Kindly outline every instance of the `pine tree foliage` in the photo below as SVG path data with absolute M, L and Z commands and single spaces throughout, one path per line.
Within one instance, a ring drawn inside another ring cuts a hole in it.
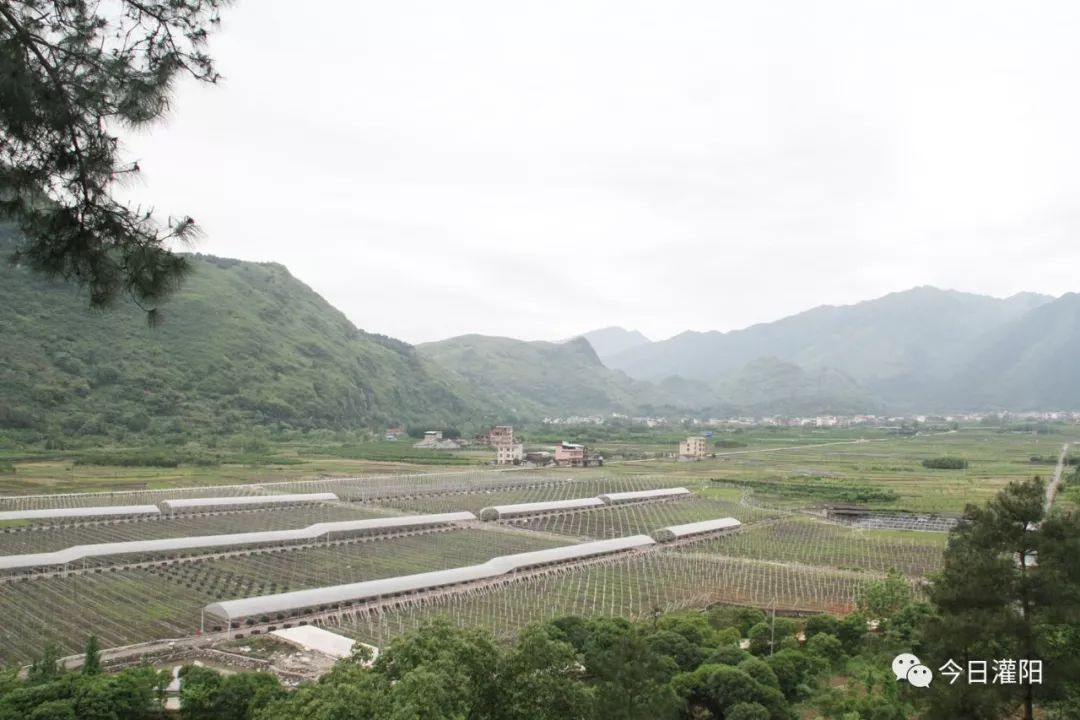
M 965 668 L 971 660 L 1025 659 L 1042 661 L 1044 671 L 1041 683 L 993 684 L 938 684 L 933 693 L 927 719 L 963 717 L 987 720 L 1017 716 L 1032 720 L 1038 707 L 1074 707 L 1080 666 L 1074 650 L 1080 637 L 1080 516 L 1075 511 L 1057 510 L 1047 513 L 1044 483 L 1037 477 L 1030 481 L 1012 483 L 984 508 L 969 507 L 959 527 L 951 534 L 942 574 L 934 583 L 930 595 L 940 614 L 924 633 L 929 657 L 952 658 Z
M 229 0 L 120 0 L 112 4 L 79 0 L 0 0 L 0 215 L 17 221 L 25 236 L 12 259 L 44 273 L 78 283 L 88 289 L 90 306 L 103 308 L 125 293 L 137 302 L 155 304 L 177 286 L 188 267 L 184 258 L 168 249 L 171 242 L 191 240 L 197 228 L 190 216 L 171 220 L 162 228 L 150 211 L 117 200 L 112 193 L 117 183 L 140 172 L 138 164 L 121 159 L 117 132 L 121 128 L 141 128 L 163 117 L 169 108 L 171 91 L 176 80 L 185 75 L 213 84 L 219 77 L 211 57 L 205 51 L 209 31 L 219 23 L 219 11 Z M 152 323 L 157 315 L 151 308 L 149 318 Z

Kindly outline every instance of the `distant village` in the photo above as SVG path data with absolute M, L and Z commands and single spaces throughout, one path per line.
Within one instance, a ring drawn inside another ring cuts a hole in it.
M 509 425 L 495 425 L 486 433 L 476 436 L 471 442 L 453 438 L 444 438 L 442 431 L 432 430 L 426 431 L 423 438 L 412 445 L 418 449 L 455 450 L 471 446 L 486 446 L 494 449 L 494 464 L 533 467 L 574 467 L 603 466 L 604 458 L 597 453 L 593 453 L 583 444 L 564 441 L 548 450 L 525 451 L 524 444 L 515 439 L 513 427 Z M 701 460 L 709 455 L 707 436 L 692 436 L 680 443 L 677 456 L 680 461 Z M 389 433 L 386 439 L 396 439 L 396 434 L 393 438 Z
M 425 431 L 423 438 L 411 445 L 417 449 L 444 450 L 457 450 L 473 447 L 491 447 L 494 452 L 493 464 L 503 466 L 548 467 L 578 467 L 603 466 L 604 458 L 583 444 L 564 441 L 549 449 L 526 451 L 524 444 L 515 438 L 513 427 L 509 425 L 494 425 L 488 432 L 474 437 L 471 441 L 458 438 L 445 438 L 442 431 L 434 430 Z M 690 437 L 679 443 L 678 452 L 675 456 L 679 461 L 692 461 L 704 459 L 710 455 L 708 441 L 715 433 L 709 432 L 704 435 Z M 389 441 L 398 440 L 404 433 L 398 429 L 390 429 L 384 438 Z
M 430 430 L 425 432 L 423 438 L 413 444 L 416 449 L 455 450 L 472 446 L 491 447 L 494 451 L 494 464 L 539 467 L 553 466 L 562 467 L 587 467 L 591 465 L 603 466 L 603 456 L 590 452 L 585 445 L 564 441 L 550 449 L 526 451 L 523 443 L 515 439 L 513 427 L 509 425 L 495 425 L 486 433 L 476 436 L 470 441 L 459 438 L 445 438 L 442 431 Z M 385 440 L 398 440 L 402 431 L 393 429 L 387 432 Z
M 937 415 L 926 414 L 908 415 L 880 415 L 868 414 L 846 415 L 784 416 L 740 416 L 703 418 L 686 416 L 677 418 L 665 417 L 631 416 L 615 413 L 608 415 L 552 417 L 545 417 L 542 422 L 551 425 L 603 425 L 615 422 L 620 422 L 656 428 L 677 426 L 728 427 L 756 427 L 760 426 L 791 427 L 853 427 L 857 426 L 892 427 L 915 423 L 923 424 L 978 423 L 989 421 L 1080 423 L 1080 411 L 1033 411 L 1029 412 L 990 412 Z
M 946 415 L 881 416 L 873 415 L 792 417 L 776 416 L 769 417 L 679 418 L 634 417 L 616 414 L 609 416 L 572 416 L 564 418 L 545 418 L 543 423 L 553 425 L 602 425 L 617 421 L 656 428 L 673 427 L 703 427 L 701 434 L 690 436 L 679 442 L 678 451 L 668 456 L 683 462 L 701 460 L 713 454 L 708 445 L 717 433 L 703 428 L 784 427 L 846 428 L 852 427 L 901 428 L 920 425 L 935 426 L 995 422 L 1027 423 L 1044 422 L 1080 423 L 1080 411 L 1057 412 L 977 413 Z M 459 450 L 467 448 L 488 447 L 493 450 L 492 464 L 502 466 L 547 467 L 578 467 L 603 466 L 604 458 L 583 444 L 564 441 L 552 447 L 526 451 L 524 443 L 517 439 L 512 425 L 494 425 L 486 432 L 469 439 L 458 437 L 444 437 L 444 431 L 428 430 L 412 447 L 419 449 L 442 450 Z M 397 441 L 407 436 L 403 428 L 392 428 L 386 431 L 384 440 Z

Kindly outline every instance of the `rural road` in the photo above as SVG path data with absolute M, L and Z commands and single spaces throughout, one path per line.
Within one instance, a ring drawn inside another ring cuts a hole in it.
M 1068 455 L 1069 443 L 1063 445 L 1051 482 L 1048 485 L 1046 491 L 1045 512 L 1049 512 L 1056 497 L 1065 468 Z

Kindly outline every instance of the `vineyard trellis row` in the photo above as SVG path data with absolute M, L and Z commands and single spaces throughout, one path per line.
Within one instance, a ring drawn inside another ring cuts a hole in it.
M 92 627 L 105 648 L 192 634 L 199 628 L 199 610 L 210 602 L 461 566 L 497 556 L 582 541 L 649 533 L 666 526 L 733 515 L 745 524 L 740 532 L 727 536 L 701 539 L 592 567 L 570 568 L 525 582 L 480 588 L 408 603 L 395 610 L 342 620 L 342 630 L 377 646 L 430 617 L 449 614 L 460 624 L 487 627 L 504 636 L 529 622 L 571 613 L 644 617 L 655 611 L 729 603 L 814 611 L 849 610 L 859 584 L 894 567 L 914 578 L 939 568 L 944 535 L 864 530 L 834 524 L 785 508 L 698 495 L 693 497 L 491 523 L 440 533 L 436 542 L 424 536 L 391 538 L 374 543 L 273 551 L 74 577 L 39 578 L 0 585 L 0 662 L 31 659 L 49 639 L 66 652 L 78 652 Z M 47 551 L 79 544 L 236 531 L 291 528 L 319 522 L 394 514 L 477 510 L 488 505 L 563 499 L 686 484 L 686 478 L 566 476 L 527 471 L 508 473 L 474 471 L 276 483 L 273 493 L 332 491 L 347 502 L 172 518 L 149 522 L 103 523 L 0 534 L 0 554 Z M 137 504 L 150 498 L 206 496 L 270 491 L 248 486 L 225 490 L 219 487 L 185 491 L 140 491 L 114 494 L 117 504 Z M 50 506 L 64 502 L 101 505 L 101 495 L 29 500 L 27 505 Z M 9 509 L 13 498 L 0 498 L 0 508 Z
M 810 612 L 843 612 L 852 609 L 857 588 L 868 578 L 867 574 L 684 552 L 680 550 L 661 550 L 595 566 L 546 575 L 521 583 L 473 590 L 462 594 L 436 596 L 423 603 L 414 603 L 388 612 L 365 614 L 352 618 L 339 618 L 338 630 L 380 647 L 396 636 L 438 616 L 464 627 L 485 627 L 499 636 L 510 636 L 526 624 L 572 614 L 588 616 L 604 615 L 642 619 L 655 612 L 704 607 L 714 604 L 735 604 Z

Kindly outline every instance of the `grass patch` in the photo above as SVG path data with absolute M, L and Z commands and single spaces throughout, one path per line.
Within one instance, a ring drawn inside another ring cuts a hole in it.
M 802 482 L 796 483 L 766 480 L 720 479 L 710 479 L 715 483 L 733 484 L 738 486 L 752 489 L 756 492 L 771 495 L 805 498 L 823 501 L 858 503 L 892 503 L 899 499 L 900 495 L 891 489 L 875 486 L 828 482 Z

